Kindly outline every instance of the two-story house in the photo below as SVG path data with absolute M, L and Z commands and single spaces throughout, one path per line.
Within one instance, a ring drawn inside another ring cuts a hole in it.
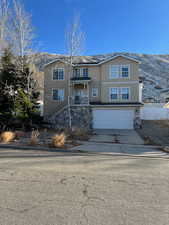
M 44 70 L 44 115 L 45 119 L 49 119 L 52 123 L 56 124 L 61 122 L 62 126 L 68 126 L 63 122 L 67 122 L 67 118 L 68 116 L 66 112 L 68 103 L 68 93 L 70 96 L 69 100 L 71 105 L 71 119 L 74 126 L 89 126 L 95 129 L 133 129 L 135 117 L 139 117 L 140 108 L 142 105 L 142 95 L 141 86 L 139 80 L 139 63 L 136 59 L 121 55 L 115 55 L 117 56 L 110 57 L 105 60 L 96 62 L 82 62 L 74 63 L 73 68 L 69 64 L 68 62 L 58 59 L 45 65 Z M 89 123 L 82 120 L 90 120 Z

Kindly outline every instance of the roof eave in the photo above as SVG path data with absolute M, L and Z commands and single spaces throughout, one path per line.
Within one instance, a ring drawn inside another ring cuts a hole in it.
M 61 62 L 65 64 L 69 64 L 69 65 L 71 64 L 67 62 L 60 59 L 55 59 L 57 60 L 54 60 L 48 63 L 43 65 L 43 69 L 44 68 L 49 65 L 56 62 Z
M 141 61 L 135 59 L 131 57 L 123 55 L 124 54 L 120 54 L 113 56 L 105 60 L 98 63 L 97 65 L 100 65 L 104 63 L 109 62 L 109 61 L 114 59 L 118 57 L 122 57 L 128 59 L 132 61 L 134 61 L 140 64 L 141 64 Z

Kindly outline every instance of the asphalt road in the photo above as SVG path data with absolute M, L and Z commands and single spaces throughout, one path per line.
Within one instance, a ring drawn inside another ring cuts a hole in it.
M 169 159 L 160 157 L 141 157 L 123 156 L 101 155 L 97 154 L 89 155 L 85 154 L 57 153 L 49 153 L 41 152 L 2 150 L 1 148 L 0 153 L 0 225 L 169 225 Z

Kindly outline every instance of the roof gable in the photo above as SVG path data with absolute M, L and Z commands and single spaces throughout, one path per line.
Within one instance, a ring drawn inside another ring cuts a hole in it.
M 69 63 L 63 60 L 59 59 L 54 59 L 56 60 L 51 61 L 43 66 L 43 68 L 44 68 L 49 65 L 53 63 L 60 62 L 65 64 L 69 64 Z
M 124 54 L 118 54 L 120 55 L 116 55 L 104 60 L 97 64 L 100 65 L 104 63 L 108 62 L 119 57 L 122 57 L 130 60 L 135 62 L 139 63 L 141 62 L 137 60 L 128 56 L 122 55 Z

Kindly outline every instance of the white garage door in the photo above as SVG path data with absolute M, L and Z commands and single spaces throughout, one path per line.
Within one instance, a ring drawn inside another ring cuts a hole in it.
M 118 110 L 100 109 L 93 109 L 93 128 L 96 129 L 133 129 L 134 115 L 134 111 L 132 110 Z

